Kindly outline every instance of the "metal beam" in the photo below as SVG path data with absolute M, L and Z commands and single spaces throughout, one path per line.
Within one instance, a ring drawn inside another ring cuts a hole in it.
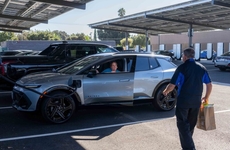
M 128 30 L 112 29 L 106 29 L 102 27 L 95 27 L 91 26 L 91 28 L 104 30 L 108 30 L 120 32 L 127 32 L 131 33 L 144 34 L 144 32 L 128 31 Z
M 189 24 L 197 25 L 201 26 L 214 28 L 217 29 L 222 29 L 224 30 L 227 29 L 221 26 L 217 26 L 208 24 L 204 24 L 196 22 L 192 22 L 178 19 L 174 19 L 162 17 L 156 16 L 146 15 L 146 18 L 153 19 L 161 20 L 175 22 Z
M 44 20 L 38 19 L 28 18 L 17 16 L 8 15 L 0 14 L 0 18 L 5 18 L 15 20 L 27 21 L 41 23 L 46 23 L 47 25 L 48 21 L 49 20 Z
M 11 32 L 22 33 L 22 31 L 13 30 L 1 29 L 0 30 L 0 31 Z
M 9 4 L 11 0 L 6 0 L 3 7 L 2 8 L 1 13 L 4 13 L 5 10 Z
M 84 3 L 79 3 L 66 1 L 60 0 L 33 0 L 33 1 L 46 3 L 51 4 L 64 6 L 73 8 L 84 9 L 86 8 L 86 4 Z
M 37 11 L 32 14 L 31 13 L 31 17 L 33 17 L 40 13 L 44 11 L 50 7 L 50 5 L 46 4 L 46 5 Z
M 23 27 L 15 26 L 4 25 L 0 25 L 1 28 L 16 29 L 23 30 L 30 30 L 30 28 Z
M 212 4 L 215 5 L 226 7 L 230 8 L 230 4 L 229 3 L 225 3 L 220 1 L 212 0 Z
M 153 28 L 149 28 L 143 27 L 144 28 L 140 27 L 132 26 L 128 25 L 124 25 L 112 23 L 108 23 L 108 25 L 118 26 L 123 27 L 132 28 L 141 29 L 146 31 L 147 30 L 151 30 L 163 32 L 168 33 L 173 33 L 179 34 L 181 33 L 177 32 L 169 30 L 165 30 Z

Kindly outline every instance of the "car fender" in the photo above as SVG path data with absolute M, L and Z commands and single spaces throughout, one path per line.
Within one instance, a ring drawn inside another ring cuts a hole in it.
M 80 105 L 81 104 L 80 97 L 74 88 L 70 88 L 72 87 L 61 85 L 63 86 L 57 85 L 59 86 L 55 86 L 50 88 L 43 92 L 44 94 L 45 92 L 47 96 L 48 95 L 53 92 L 56 91 L 63 91 L 67 93 L 75 100 L 76 104 L 76 105 Z M 46 96 L 43 96 L 39 98 L 37 105 L 37 110 L 39 110 L 43 100 Z

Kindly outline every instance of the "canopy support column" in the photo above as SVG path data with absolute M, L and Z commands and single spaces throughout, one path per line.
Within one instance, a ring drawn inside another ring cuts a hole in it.
M 149 41 L 148 34 L 148 30 L 146 30 L 146 52 L 148 47 Z
M 128 38 L 128 34 L 129 33 L 125 32 L 126 44 L 125 45 L 127 51 L 129 49 Z
M 189 26 L 188 34 L 189 40 L 189 47 L 193 47 L 192 40 L 193 32 L 193 28 L 191 23 Z

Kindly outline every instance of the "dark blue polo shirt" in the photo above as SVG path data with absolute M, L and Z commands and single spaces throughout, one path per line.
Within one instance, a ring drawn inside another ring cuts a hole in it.
M 203 89 L 203 83 L 207 84 L 212 82 L 205 67 L 199 63 L 195 62 L 194 59 L 188 59 L 182 64 L 177 68 L 171 80 L 171 84 L 177 85 L 178 89 L 177 107 L 188 108 L 196 108 L 200 107 Z

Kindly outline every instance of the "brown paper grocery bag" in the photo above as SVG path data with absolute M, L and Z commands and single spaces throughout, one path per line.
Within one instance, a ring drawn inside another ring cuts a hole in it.
M 212 130 L 216 129 L 215 117 L 214 112 L 214 108 L 213 104 L 209 104 L 207 105 L 202 108 L 201 107 L 198 115 L 197 126 L 197 128 L 207 131 L 208 130 Z

